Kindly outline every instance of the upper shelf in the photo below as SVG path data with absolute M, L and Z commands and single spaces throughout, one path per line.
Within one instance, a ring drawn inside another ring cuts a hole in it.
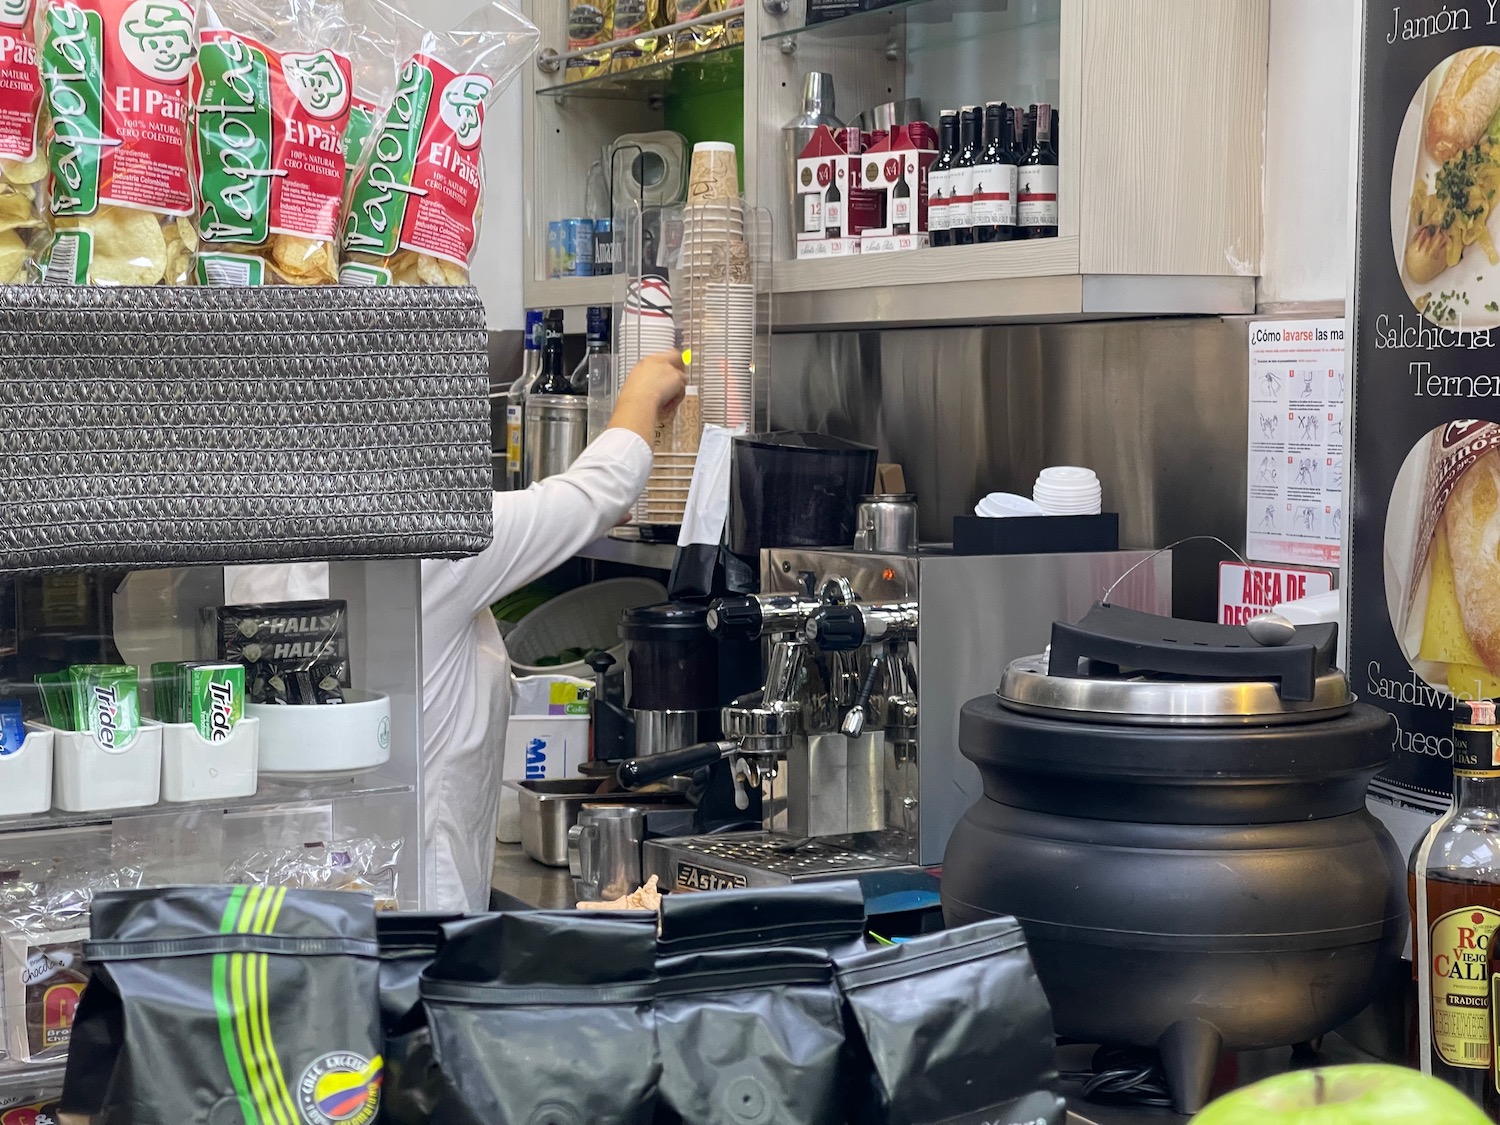
M 769 17 L 763 23 L 760 39 L 766 43 L 804 37 L 838 47 L 884 49 L 906 33 L 906 50 L 921 50 L 949 44 L 955 40 L 999 32 L 1012 33 L 1039 24 L 1056 24 L 1060 17 L 1060 0 L 897 0 L 884 6 L 812 24 L 791 25 L 804 8 L 795 3 L 791 12 L 781 18 Z
M 539 72 L 536 88 L 537 96 L 640 100 L 694 93 L 706 93 L 743 87 L 744 9 L 737 8 L 713 13 L 664 27 L 641 40 L 653 38 L 667 47 L 659 59 L 618 71 L 570 82 L 564 80 L 568 59 L 605 53 L 615 44 L 596 49 L 577 49 L 559 54 L 555 49 L 543 50 L 535 60 Z M 672 48 L 681 31 L 707 31 L 715 42 L 683 54 Z M 724 25 L 733 20 L 741 26 L 732 30 Z

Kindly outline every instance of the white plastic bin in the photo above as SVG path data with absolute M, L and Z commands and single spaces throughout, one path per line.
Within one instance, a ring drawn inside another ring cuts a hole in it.
M 56 808 L 70 812 L 87 812 L 154 805 L 159 802 L 161 785 L 162 727 L 154 722 L 143 719 L 136 737 L 124 750 L 106 750 L 87 732 L 65 731 L 39 724 L 27 724 L 29 730 L 50 732 L 53 736 L 53 803 Z
M 346 689 L 343 704 L 301 705 L 246 704 L 246 716 L 259 719 L 259 769 L 262 774 L 326 774 L 356 772 L 384 765 L 391 756 L 390 700 L 382 694 Z
M 588 716 L 558 716 L 512 715 L 507 727 L 502 776 L 507 781 L 554 779 L 575 776 L 579 765 L 587 760 L 590 720 Z M 518 796 L 514 787 L 502 787 L 495 835 L 500 842 L 519 843 L 521 839 Z
M 0 817 L 42 813 L 52 807 L 54 738 L 52 730 L 30 727 L 20 749 L 14 753 L 0 757 Z
M 258 788 L 258 751 L 260 719 L 247 715 L 238 723 L 225 741 L 214 743 L 204 740 L 193 723 L 163 724 L 161 797 L 170 803 L 253 796 Z

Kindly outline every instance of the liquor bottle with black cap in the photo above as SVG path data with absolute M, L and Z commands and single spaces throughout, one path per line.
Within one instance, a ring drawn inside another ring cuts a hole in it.
M 1018 167 L 1013 151 L 1011 115 L 1009 107 L 1003 102 L 988 102 L 984 114 L 984 150 L 976 170 L 974 201 L 974 225 L 977 242 L 984 243 L 1012 240 L 1015 233 L 1015 216 Z
M 977 106 L 963 106 L 960 118 L 960 138 L 959 151 L 950 173 L 951 190 L 949 208 L 951 239 L 952 245 L 970 245 L 975 243 L 973 224 L 973 197 L 975 178 L 975 166 L 980 156 L 981 112 Z
M 581 388 L 575 387 L 564 368 L 564 313 L 562 309 L 548 310 L 544 320 L 544 328 L 541 373 L 529 391 L 531 395 L 563 395 L 581 393 Z
M 1031 136 L 1030 148 L 1020 162 L 1018 178 L 1018 203 L 1017 236 L 1024 239 L 1057 237 L 1059 224 L 1058 181 L 1058 158 L 1051 141 L 1052 110 L 1050 105 L 1043 103 L 1028 110 L 1027 121 Z
M 954 110 L 942 110 L 940 116 L 940 142 L 939 155 L 929 172 L 929 226 L 931 245 L 937 247 L 952 246 L 950 200 L 952 195 L 951 170 L 958 155 L 959 138 L 958 125 L 958 112 Z
M 1493 700 L 1457 701 L 1459 719 L 1452 728 L 1453 797 L 1448 813 L 1432 826 L 1413 853 L 1408 871 L 1413 923 L 1413 961 L 1418 997 L 1418 1064 L 1422 1071 L 1447 1081 L 1482 1106 L 1491 1086 L 1492 1053 L 1490 944 L 1500 918 L 1500 732 Z

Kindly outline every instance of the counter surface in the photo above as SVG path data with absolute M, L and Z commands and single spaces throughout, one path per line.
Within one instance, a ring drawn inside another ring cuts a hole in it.
M 536 863 L 524 854 L 519 845 L 498 844 L 493 874 L 492 906 L 499 908 L 520 905 L 545 909 L 566 909 L 574 905 L 570 876 L 566 868 L 555 868 Z M 1175 1125 L 1189 1119 L 1165 1109 L 1091 1104 L 1080 1096 L 1078 1082 L 1064 1081 L 1062 1088 L 1069 1100 L 1069 1125 Z M 1240 1053 L 1232 1059 L 1237 1086 L 1290 1069 L 1291 1052 L 1290 1048 Z M 1328 1065 L 1379 1061 L 1337 1036 L 1327 1036 L 1316 1055 L 1316 1062 Z M 1088 1046 L 1071 1046 L 1058 1049 L 1058 1067 L 1063 1073 L 1087 1071 L 1093 1048 Z

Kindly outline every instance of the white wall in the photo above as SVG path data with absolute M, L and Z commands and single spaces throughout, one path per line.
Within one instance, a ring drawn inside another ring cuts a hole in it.
M 1348 221 L 1350 201 L 1350 139 L 1354 73 L 1356 0 L 1271 0 L 1264 188 L 1265 234 L 1258 302 L 1262 308 L 1345 300 L 1349 268 Z

